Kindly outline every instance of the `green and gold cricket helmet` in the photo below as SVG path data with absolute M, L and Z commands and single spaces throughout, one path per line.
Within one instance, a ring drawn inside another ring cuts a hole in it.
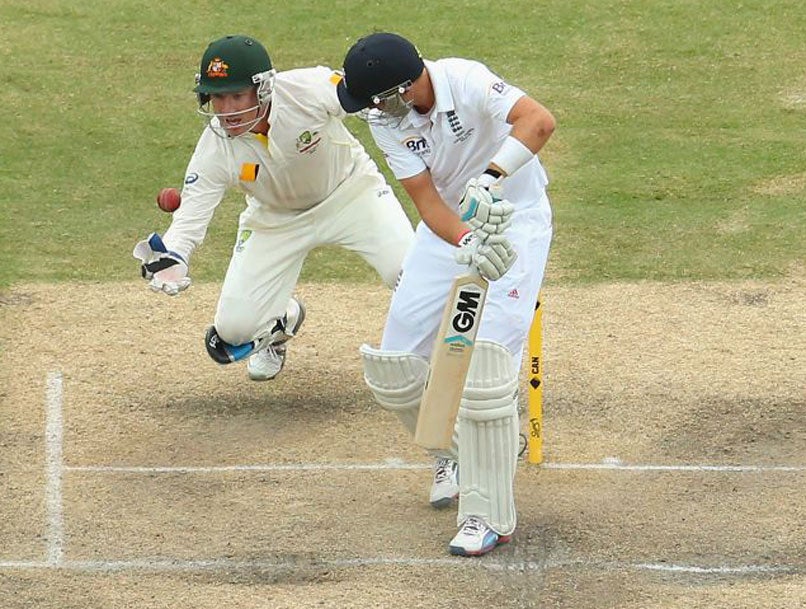
M 211 94 L 236 92 L 255 85 L 261 94 L 260 85 L 274 74 L 270 57 L 265 47 L 255 39 L 244 35 L 229 35 L 209 43 L 202 57 L 194 91 L 198 94 L 201 105 L 207 103 Z

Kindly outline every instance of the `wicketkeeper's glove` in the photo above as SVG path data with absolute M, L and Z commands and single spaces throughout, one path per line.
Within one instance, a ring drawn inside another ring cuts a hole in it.
M 508 239 L 503 235 L 497 234 L 489 235 L 486 241 L 482 241 L 474 232 L 470 231 L 459 241 L 459 249 L 455 252 L 454 257 L 457 263 L 467 265 L 476 270 L 483 278 L 494 281 L 504 275 L 512 266 L 517 258 L 517 254 Z
M 192 281 L 188 275 L 188 265 L 182 256 L 175 252 L 168 250 L 159 234 L 153 232 L 148 238 L 137 243 L 133 251 L 133 256 L 141 262 L 141 273 L 143 278 L 149 281 L 149 286 L 152 291 L 165 293 L 169 295 L 175 295 L 189 287 Z
M 484 241 L 491 235 L 503 233 L 510 224 L 514 206 L 508 201 L 502 199 L 500 186 L 489 174 L 484 174 L 478 178 L 469 180 L 459 204 L 459 215 L 464 222 L 468 223 L 474 232 Z

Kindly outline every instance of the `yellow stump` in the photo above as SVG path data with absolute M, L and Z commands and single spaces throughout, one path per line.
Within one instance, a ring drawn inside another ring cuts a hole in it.
M 530 369 L 528 383 L 528 407 L 529 417 L 528 450 L 528 459 L 530 463 L 539 464 L 543 459 L 543 423 L 542 392 L 543 388 L 542 375 L 542 309 L 540 299 L 536 303 L 534 315 L 529 334 L 528 345 Z

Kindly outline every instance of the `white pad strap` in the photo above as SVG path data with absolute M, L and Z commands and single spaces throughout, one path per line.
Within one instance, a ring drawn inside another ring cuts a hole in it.
M 384 409 L 395 413 L 413 437 L 416 428 L 420 403 L 429 366 L 426 359 L 408 352 L 382 351 L 365 344 L 360 347 L 364 368 L 364 380 L 373 393 L 377 401 Z
M 506 347 L 491 341 L 477 340 L 471 361 L 457 419 L 460 473 L 459 478 L 460 493 L 457 523 L 460 527 L 469 516 L 481 517 L 499 535 L 508 535 L 515 529 L 516 521 L 513 486 L 519 446 L 517 404 L 518 379 L 512 355 Z

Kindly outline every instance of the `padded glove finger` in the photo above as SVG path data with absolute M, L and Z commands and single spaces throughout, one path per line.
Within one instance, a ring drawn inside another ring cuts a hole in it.
M 508 241 L 505 243 L 501 243 L 493 245 L 485 244 L 481 245 L 473 257 L 472 266 L 476 267 L 480 275 L 486 279 L 494 281 L 503 276 L 513 265 L 517 258 L 517 254 Z
M 478 217 L 483 221 L 489 216 L 489 208 L 493 203 L 493 197 L 487 187 L 483 186 L 478 179 L 470 179 L 467 184 L 464 193 L 460 199 L 458 211 L 462 220 L 467 222 L 472 218 Z
M 156 273 L 149 282 L 149 288 L 155 292 L 162 292 L 168 295 L 173 296 L 186 289 L 191 285 L 191 279 L 186 275 L 187 271 L 186 265 L 181 264 L 170 267 L 170 269 Z
M 472 230 L 483 242 L 487 242 L 493 234 L 494 235 L 504 233 L 508 227 L 512 225 L 509 219 L 502 223 L 498 224 L 485 223 L 481 222 L 476 219 L 471 219 L 468 223 Z
M 159 234 L 153 232 L 148 238 L 137 243 L 133 251 L 133 256 L 141 261 L 141 274 L 144 279 L 149 280 L 149 286 L 152 291 L 163 292 L 169 295 L 175 295 L 187 288 L 192 283 L 188 275 L 188 267 L 183 257 L 176 252 L 168 250 Z

